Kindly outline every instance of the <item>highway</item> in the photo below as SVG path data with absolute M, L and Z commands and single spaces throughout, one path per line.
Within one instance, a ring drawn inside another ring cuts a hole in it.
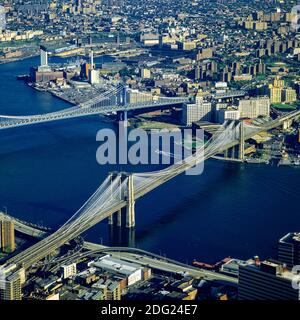
M 85 243 L 84 247 L 92 250 L 86 254 L 91 255 L 98 254 L 102 252 L 110 254 L 114 257 L 122 259 L 130 262 L 139 264 L 145 267 L 149 267 L 153 269 L 164 271 L 169 273 L 173 273 L 188 274 L 196 278 L 199 278 L 211 281 L 221 281 L 233 284 L 238 284 L 238 279 L 227 275 L 198 268 L 185 264 L 157 255 L 141 250 L 133 248 L 106 248 L 100 245 L 91 243 Z
M 84 242 L 83 247 L 87 252 L 75 254 L 62 259 L 56 259 L 54 263 L 62 263 L 67 260 L 70 261 L 74 261 L 79 260 L 85 257 L 96 255 L 102 253 L 108 253 L 114 257 L 154 269 L 172 273 L 187 273 L 196 278 L 200 278 L 212 281 L 224 281 L 233 284 L 237 284 L 237 279 L 226 275 L 201 269 L 170 259 L 142 250 L 134 248 L 118 247 L 109 247 L 89 242 Z M 50 232 L 40 230 L 31 226 L 28 226 L 26 222 L 14 218 L 4 213 L 0 213 L 0 218 L 13 221 L 15 225 L 15 229 L 19 232 L 32 237 L 40 239 L 48 237 Z

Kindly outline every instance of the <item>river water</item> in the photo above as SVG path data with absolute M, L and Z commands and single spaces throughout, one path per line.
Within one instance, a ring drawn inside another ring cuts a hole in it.
M 135 238 L 134 245 L 144 249 L 186 262 L 190 262 L 194 259 L 210 262 L 229 256 L 245 259 L 257 254 L 263 258 L 276 257 L 276 241 L 287 232 L 300 230 L 299 204 L 300 200 L 300 170 L 296 168 L 232 164 L 210 160 L 205 163 L 204 173 L 199 176 L 189 176 L 181 175 L 150 193 L 136 203 L 136 228 L 130 239 Z M 71 216 L 89 197 L 97 188 L 111 170 L 123 170 L 142 171 L 149 169 L 140 166 L 130 167 L 118 167 L 100 166 L 96 160 L 96 151 L 99 145 L 96 141 L 96 134 L 99 129 L 112 126 L 96 116 L 62 121 L 0 131 L 0 206 L 16 217 L 56 228 Z M 43 113 L 63 109 L 70 105 L 46 93 L 38 92 L 16 80 L 16 75 L 28 73 L 29 66 L 38 65 L 38 58 L 31 58 L 26 60 L 0 65 L 0 113 L 15 115 Z M 123 230 L 121 240 L 118 232 L 109 228 L 106 222 L 102 222 L 84 235 L 85 239 L 106 244 L 127 244 L 129 236 Z

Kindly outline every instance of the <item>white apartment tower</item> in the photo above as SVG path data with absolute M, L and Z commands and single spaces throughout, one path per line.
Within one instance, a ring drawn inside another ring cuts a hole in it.
M 182 121 L 186 126 L 190 126 L 193 122 L 200 121 L 211 121 L 212 115 L 212 105 L 211 103 L 204 100 L 204 96 L 202 91 L 199 91 L 195 99 L 195 103 L 193 104 L 189 103 L 183 105 Z

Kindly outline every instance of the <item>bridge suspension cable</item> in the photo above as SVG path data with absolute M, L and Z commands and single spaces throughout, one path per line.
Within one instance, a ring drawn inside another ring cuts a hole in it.
M 27 267 L 40 260 L 52 252 L 63 244 L 73 239 L 97 223 L 101 221 L 123 207 L 127 205 L 126 199 L 129 195 L 128 184 L 129 178 L 122 173 L 114 175 L 109 175 L 95 192 L 73 216 L 53 234 L 12 258 L 7 263 L 13 263 L 22 264 Z M 234 121 L 226 122 L 206 144 L 198 148 L 197 152 L 167 168 L 158 171 L 145 173 L 136 173 L 132 174 L 133 178 L 134 192 L 136 198 L 138 198 L 174 177 L 201 162 L 219 153 L 223 152 L 229 148 L 239 143 L 241 124 L 236 125 Z M 250 126 L 246 125 L 245 128 L 246 133 L 245 137 L 262 130 L 261 126 Z

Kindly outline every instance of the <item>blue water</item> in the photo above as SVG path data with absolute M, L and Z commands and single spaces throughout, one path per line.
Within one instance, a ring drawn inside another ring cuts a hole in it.
M 299 206 L 300 194 L 300 169 L 252 165 L 228 164 L 211 160 L 206 162 L 204 173 L 200 176 L 189 176 L 181 175 L 139 200 L 136 205 L 136 216 L 135 245 L 140 248 L 167 255 L 185 262 L 195 259 L 212 262 L 228 255 L 245 259 L 257 254 L 264 258 L 276 255 L 276 240 L 287 232 L 300 230 Z M 127 168 L 100 166 L 96 161 L 96 151 L 99 145 L 95 138 L 98 130 L 111 125 L 104 122 L 97 116 L 0 131 L 0 207 L 6 207 L 9 213 L 19 218 L 50 226 L 56 228 L 72 215 L 95 190 L 113 168 L 139 171 L 148 169 L 139 167 Z M 0 66 L 0 114 L 32 114 L 58 110 L 68 107 L 68 104 L 53 97 L 49 94 L 35 91 L 16 79 L 16 75 L 27 73 L 30 66 L 38 64 L 38 58 L 33 58 Z M 117 235 L 112 233 L 104 221 L 83 236 L 87 239 L 106 244 L 115 243 Z M 124 231 L 122 244 L 126 245 L 126 235 Z

